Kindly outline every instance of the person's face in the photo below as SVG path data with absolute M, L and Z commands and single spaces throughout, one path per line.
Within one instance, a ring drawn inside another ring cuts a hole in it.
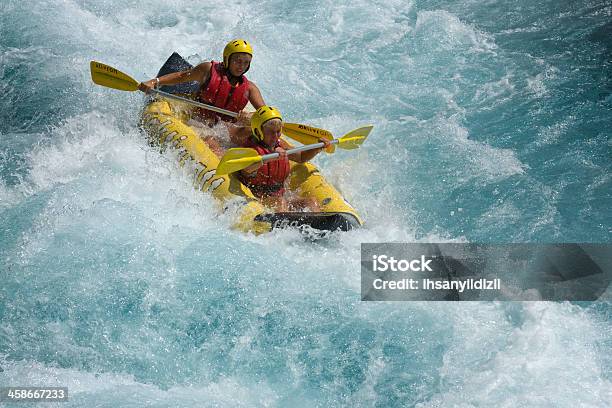
M 282 122 L 278 121 L 279 120 L 275 120 L 267 123 L 262 128 L 264 136 L 263 141 L 267 146 L 271 147 L 275 146 L 276 143 L 281 136 Z
M 229 61 L 229 69 L 230 73 L 234 76 L 240 76 L 244 74 L 249 67 L 251 62 L 252 56 L 246 53 L 235 53 L 230 56 Z

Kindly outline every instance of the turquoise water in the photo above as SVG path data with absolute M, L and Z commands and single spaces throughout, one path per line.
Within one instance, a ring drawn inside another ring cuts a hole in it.
M 610 304 L 510 303 L 360 303 L 360 242 L 413 241 L 531 242 L 610 242 L 612 221 L 611 204 L 612 6 L 606 1 L 561 2 L 495 1 L 270 2 L 238 1 L 41 1 L 30 3 L 7 0 L 0 3 L 0 313 L 0 386 L 67 385 L 72 399 L 61 406 L 493 406 L 606 406 L 612 401 Z M 211 197 L 197 193 L 172 156 L 161 156 L 146 144 L 136 125 L 143 95 L 109 90 L 90 83 L 89 61 L 95 58 L 142 79 L 150 78 L 174 50 L 193 62 L 219 57 L 225 41 L 243 36 L 253 43 L 256 54 L 248 76 L 258 84 L 267 102 L 278 106 L 290 120 L 326 128 L 338 135 L 369 122 L 376 127 L 363 149 L 316 158 L 316 163 L 366 219 L 366 228 L 310 243 L 291 230 L 256 238 L 229 230 L 230 218 L 216 215 Z

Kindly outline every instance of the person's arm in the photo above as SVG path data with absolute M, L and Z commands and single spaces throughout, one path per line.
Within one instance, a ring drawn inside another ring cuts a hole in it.
M 307 162 L 313 159 L 317 154 L 330 145 L 329 140 L 325 138 L 321 137 L 319 142 L 323 142 L 325 145 L 321 148 L 309 150 L 291 154 L 288 156 L 290 160 L 298 163 L 302 163 Z M 289 148 L 288 144 L 281 139 L 280 141 L 282 147 L 288 150 Z
M 265 105 L 262 95 L 258 88 L 253 82 L 249 82 L 248 98 L 253 107 L 257 109 Z M 249 112 L 242 110 L 238 112 L 236 119 L 237 124 L 241 126 L 248 127 L 250 126 L 250 121 L 254 112 Z
M 209 62 L 204 62 L 188 70 L 179 72 L 172 73 L 140 83 L 139 85 L 139 89 L 147 94 L 150 90 L 159 86 L 168 85 L 173 85 L 186 82 L 196 81 L 202 83 L 208 78 L 212 64 Z
M 249 100 L 255 109 L 259 109 L 261 107 L 265 105 L 265 103 L 260 91 L 256 85 L 252 82 L 249 82 Z

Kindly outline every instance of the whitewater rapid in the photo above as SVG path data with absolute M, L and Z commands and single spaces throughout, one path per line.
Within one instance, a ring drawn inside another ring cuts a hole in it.
M 610 303 L 360 302 L 360 244 L 366 242 L 610 242 L 610 197 L 610 5 L 604 1 L 530 3 L 406 1 L 347 2 L 213 1 L 200 4 L 182 0 L 128 1 L 42 0 L 32 4 L 8 0 L 0 4 L 0 299 L 0 386 L 68 386 L 71 400 L 58 406 L 371 406 L 606 406 L 612 401 Z M 248 77 L 257 83 L 267 102 L 280 107 L 287 119 L 327 129 L 339 135 L 368 122 L 376 128 L 362 149 L 318 157 L 315 162 L 366 220 L 365 228 L 311 242 L 292 230 L 254 237 L 231 230 L 229 216 L 217 213 L 213 199 L 193 189 L 190 179 L 169 152 L 162 155 L 147 144 L 137 126 L 143 95 L 116 91 L 91 84 L 89 60 L 100 60 L 142 80 L 150 78 L 174 50 L 193 62 L 219 57 L 226 42 L 234 37 L 247 37 L 256 50 Z

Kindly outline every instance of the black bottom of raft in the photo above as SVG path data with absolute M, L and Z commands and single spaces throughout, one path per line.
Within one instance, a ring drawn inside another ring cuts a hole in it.
M 306 226 L 315 229 L 325 231 L 347 231 L 360 226 L 358 221 L 352 214 L 344 213 L 326 213 L 322 212 L 318 213 L 308 212 L 281 212 L 277 213 L 262 214 L 255 217 L 256 221 L 270 222 L 273 229 L 292 228 L 298 228 Z

